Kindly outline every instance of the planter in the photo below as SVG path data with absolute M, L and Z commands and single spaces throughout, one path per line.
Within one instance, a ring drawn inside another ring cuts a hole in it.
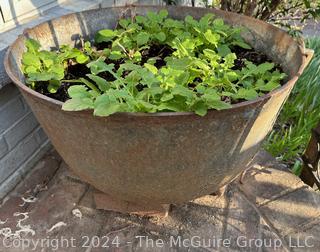
M 92 111 L 68 112 L 60 110 L 62 103 L 35 92 L 26 86 L 20 68 L 25 38 L 30 37 L 37 39 L 45 48 L 55 47 L 59 44 L 68 44 L 73 45 L 79 41 L 79 35 L 87 39 L 103 28 L 113 28 L 121 15 L 144 14 L 149 10 L 158 11 L 163 7 L 149 6 L 131 6 L 93 10 L 72 14 L 47 22 L 28 30 L 14 42 L 7 52 L 5 63 L 7 73 L 19 88 L 57 150 L 69 166 L 78 176 L 98 189 L 117 199 L 146 205 L 174 203 L 182 203 L 203 195 L 213 192 L 228 183 L 244 170 L 260 148 L 262 142 L 273 126 L 279 111 L 301 73 L 312 56 L 312 52 L 306 50 L 282 30 L 263 22 L 247 17 L 222 11 L 201 8 L 179 7 L 168 7 L 169 16 L 179 20 L 189 14 L 198 19 L 209 11 L 232 25 L 241 25 L 249 28 L 244 37 L 256 50 L 263 51 L 275 62 L 280 64 L 289 77 L 287 83 L 280 88 L 253 101 L 236 104 L 230 109 L 219 111 L 209 111 L 206 116 L 200 117 L 192 113 L 177 113 L 173 112 L 148 114 L 140 113 L 118 113 L 108 117 L 93 117 Z

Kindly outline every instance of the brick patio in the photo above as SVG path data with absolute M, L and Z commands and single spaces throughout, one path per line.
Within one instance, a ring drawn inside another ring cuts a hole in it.
M 289 172 L 266 153 L 262 151 L 257 158 L 258 164 L 248 170 L 243 177 L 243 184 L 236 181 L 229 185 L 217 196 L 208 195 L 181 206 L 173 206 L 167 217 L 145 217 L 95 209 L 95 204 L 92 197 L 94 189 L 69 172 L 66 165 L 55 151 L 50 151 L 23 181 L 7 198 L 0 208 L 0 232 L 1 236 L 0 251 L 6 252 L 17 251 L 73 251 L 77 252 L 106 251 L 320 251 L 320 245 L 320 195 L 304 184 L 300 179 Z M 22 240 L 15 238 L 22 227 L 27 232 L 20 232 Z M 11 233 L 11 238 L 3 239 Z M 196 237 L 191 244 L 191 237 Z M 91 247 L 88 240 L 92 241 Z

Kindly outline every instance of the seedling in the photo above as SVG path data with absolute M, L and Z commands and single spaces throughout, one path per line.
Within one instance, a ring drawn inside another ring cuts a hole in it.
M 95 116 L 108 116 L 117 112 L 147 112 L 145 113 L 191 111 L 201 116 L 205 115 L 209 109 L 221 110 L 230 108 L 232 104 L 247 100 L 253 100 L 279 87 L 286 76 L 274 63 L 268 62 L 257 63 L 238 57 L 236 51 L 254 51 L 241 37 L 242 28 L 235 28 L 225 24 L 222 19 L 215 19 L 212 14 L 207 14 L 198 21 L 187 15 L 184 20 L 176 20 L 169 18 L 166 10 L 162 10 L 158 13 L 148 12 L 146 16 L 138 16 L 128 19 L 120 19 L 117 26 L 114 30 L 108 29 L 100 30 L 96 35 L 93 41 L 86 41 L 80 49 L 64 45 L 56 51 L 41 50 L 40 44 L 32 39 L 26 40 L 27 51 L 22 55 L 23 71 L 26 76 L 27 84 L 32 88 L 44 94 L 64 101 L 62 110 L 73 111 L 92 109 Z

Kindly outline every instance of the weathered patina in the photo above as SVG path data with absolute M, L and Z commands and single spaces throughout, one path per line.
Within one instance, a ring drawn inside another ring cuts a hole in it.
M 24 43 L 27 37 L 35 38 L 47 49 L 63 44 L 78 45 L 80 36 L 91 39 L 97 31 L 104 28 L 115 28 L 118 19 L 123 16 L 144 15 L 148 11 L 158 11 L 165 7 L 157 6 L 128 6 L 93 10 L 67 15 L 42 24 L 28 30 L 16 40 L 7 53 L 5 64 L 8 74 L 19 88 L 58 152 L 77 175 L 100 190 L 117 199 L 146 205 L 176 203 L 182 203 L 203 195 L 213 192 L 233 179 L 245 169 L 259 149 L 262 142 L 271 129 L 284 102 L 312 56 L 312 52 L 307 50 L 285 32 L 267 23 L 245 16 L 213 9 L 182 7 L 167 7 L 170 18 L 181 19 L 188 15 L 198 18 L 209 12 L 224 19 L 230 25 L 240 25 L 249 28 L 242 36 L 257 50 L 264 52 L 274 61 L 279 63 L 288 76 L 286 84 L 266 95 L 255 100 L 236 104 L 230 109 L 219 111 L 210 110 L 204 118 L 188 112 L 180 113 L 173 112 L 148 114 L 140 113 L 118 113 L 108 117 L 93 117 L 92 111 L 68 112 L 61 110 L 62 102 L 52 99 L 32 90 L 25 85 L 23 75 L 20 70 L 22 54 L 25 50 Z

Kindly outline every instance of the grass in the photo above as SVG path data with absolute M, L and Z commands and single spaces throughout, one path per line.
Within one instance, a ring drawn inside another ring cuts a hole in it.
M 311 62 L 298 81 L 289 98 L 285 104 L 280 114 L 275 126 L 265 143 L 265 149 L 278 159 L 288 164 L 296 175 L 300 175 L 302 162 L 301 157 L 308 143 L 311 136 L 311 129 L 320 123 L 320 37 L 308 39 L 306 42 L 306 47 L 315 50 L 315 55 Z

